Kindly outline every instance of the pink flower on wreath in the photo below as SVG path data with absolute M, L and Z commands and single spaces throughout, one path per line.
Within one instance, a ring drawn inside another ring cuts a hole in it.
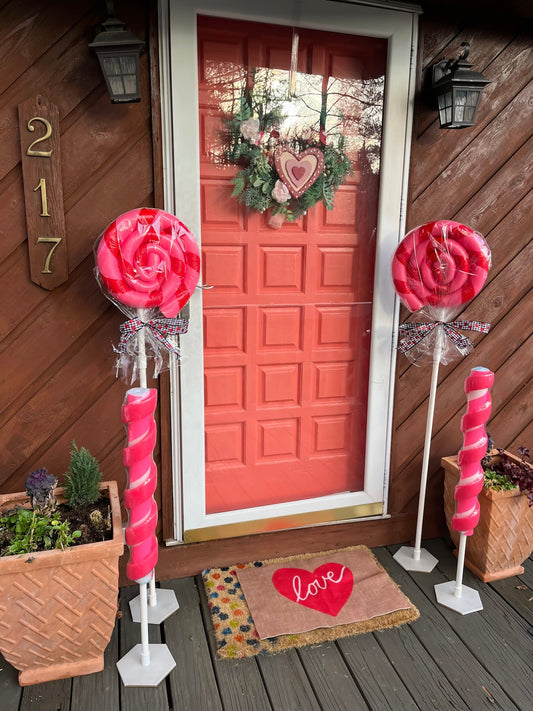
M 289 191 L 285 184 L 280 180 L 278 178 L 271 193 L 272 198 L 277 202 L 281 204 L 287 202 L 291 196 Z
M 258 145 L 261 140 L 263 133 L 260 129 L 260 124 L 259 119 L 255 117 L 251 117 L 241 123 L 240 127 L 240 131 L 243 137 L 247 140 L 257 145 Z

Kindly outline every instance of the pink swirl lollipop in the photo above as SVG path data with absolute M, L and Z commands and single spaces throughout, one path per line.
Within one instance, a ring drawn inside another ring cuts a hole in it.
M 96 262 L 101 283 L 109 296 L 124 305 L 143 309 L 158 308 L 166 318 L 174 317 L 188 301 L 198 282 L 200 267 L 199 249 L 190 231 L 174 216 L 156 208 L 141 208 L 124 213 L 111 223 L 101 236 L 97 249 Z
M 486 242 L 480 234 L 457 222 L 445 220 L 439 220 L 417 227 L 409 232 L 398 246 L 393 259 L 392 272 L 394 287 L 404 305 L 413 312 L 426 306 L 450 308 L 465 304 L 477 295 L 485 282 L 490 266 L 490 251 Z
M 122 419 L 127 428 L 128 446 L 123 449 L 123 461 L 128 470 L 128 485 L 124 492 L 124 503 L 129 512 L 129 520 L 125 532 L 125 540 L 130 549 L 130 560 L 127 564 L 126 571 L 128 577 L 138 582 L 146 582 L 156 564 L 158 556 L 158 547 L 155 532 L 157 521 L 157 506 L 153 496 L 156 487 L 157 471 L 152 455 L 156 440 L 156 424 L 153 416 L 157 400 L 157 393 L 156 389 L 134 388 L 127 391 L 125 401 L 122 408 Z
M 485 425 L 490 416 L 491 406 L 491 399 L 490 390 L 494 381 L 494 374 L 486 368 L 479 367 L 473 369 L 465 382 L 465 391 L 467 398 L 467 410 L 461 421 L 461 429 L 463 433 L 463 445 L 458 455 L 458 464 L 460 468 L 460 480 L 455 490 L 456 511 L 450 522 L 453 530 L 472 536 L 473 530 L 479 521 L 480 507 L 477 497 L 482 489 L 484 476 L 481 461 L 485 455 L 487 446 L 487 437 L 485 429 Z

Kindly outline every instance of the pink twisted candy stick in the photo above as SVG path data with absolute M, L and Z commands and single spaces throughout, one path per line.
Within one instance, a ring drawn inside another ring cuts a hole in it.
M 484 239 L 480 234 L 457 222 L 445 220 L 438 220 L 420 226 L 410 231 L 396 249 L 392 265 L 392 272 L 394 287 L 404 305 L 413 312 L 425 306 L 450 308 L 467 303 L 479 293 L 486 279 L 490 266 L 490 251 Z
M 101 284 L 111 298 L 127 306 L 138 308 L 158 308 L 166 318 L 174 317 L 188 301 L 198 282 L 200 267 L 199 249 L 190 231 L 173 215 L 154 208 L 141 208 L 124 213 L 111 223 L 101 236 L 97 247 L 96 260 Z
M 156 442 L 156 424 L 153 416 L 157 400 L 157 393 L 156 389 L 133 388 L 127 391 L 122 410 L 122 420 L 127 427 L 128 445 L 123 451 L 123 461 L 128 470 L 128 486 L 124 493 L 124 503 L 129 512 L 129 519 L 125 534 L 126 543 L 130 548 L 130 558 L 126 571 L 129 578 L 140 583 L 149 581 L 158 558 L 158 547 L 155 532 L 157 521 L 157 506 L 153 496 L 157 481 L 157 469 L 152 457 L 152 453 Z
M 486 454 L 487 442 L 487 436 L 485 430 L 485 424 L 489 418 L 491 409 L 491 399 L 490 390 L 494 381 L 494 374 L 486 368 L 480 367 L 472 369 L 465 382 L 465 391 L 467 398 L 467 410 L 461 421 L 461 430 L 463 434 L 463 445 L 458 455 L 458 464 L 460 468 L 460 480 L 455 490 L 456 510 L 451 522 L 452 529 L 470 536 L 479 521 L 480 511 L 480 506 L 477 498 L 483 486 L 483 470 L 481 466 L 481 461 Z

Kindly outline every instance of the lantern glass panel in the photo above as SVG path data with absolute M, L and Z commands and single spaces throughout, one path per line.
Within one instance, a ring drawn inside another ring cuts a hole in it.
M 452 91 L 448 91 L 438 96 L 438 102 L 439 116 L 441 125 L 445 124 L 450 122 L 452 118 Z
M 464 118 L 467 95 L 467 91 L 462 89 L 458 89 L 454 91 L 455 96 L 454 99 L 455 113 L 454 120 L 461 123 L 464 122 Z
M 473 125 L 478 103 L 480 98 L 481 90 L 475 90 L 463 88 L 456 88 L 454 91 L 454 118 L 453 122 L 459 126 Z
M 120 100 L 120 97 L 129 97 L 138 94 L 137 65 L 137 57 L 132 53 L 123 55 L 108 55 L 101 58 L 104 73 L 114 100 Z

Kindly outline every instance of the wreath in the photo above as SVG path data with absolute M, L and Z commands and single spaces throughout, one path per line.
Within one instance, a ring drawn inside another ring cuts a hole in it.
M 237 110 L 226 122 L 230 135 L 230 144 L 225 156 L 228 162 L 238 165 L 240 169 L 232 180 L 234 187 L 231 197 L 236 197 L 250 209 L 262 213 L 271 210 L 272 216 L 279 215 L 271 224 L 279 228 L 285 219 L 291 222 L 297 220 L 316 204 L 321 201 L 328 210 L 333 210 L 335 191 L 353 172 L 352 163 L 345 151 L 345 140 L 342 134 L 326 134 L 326 97 L 323 97 L 322 106 L 316 129 L 306 129 L 306 135 L 280 135 L 280 126 L 283 120 L 282 103 L 272 101 L 269 96 L 256 95 L 250 90 L 245 90 L 237 101 Z

